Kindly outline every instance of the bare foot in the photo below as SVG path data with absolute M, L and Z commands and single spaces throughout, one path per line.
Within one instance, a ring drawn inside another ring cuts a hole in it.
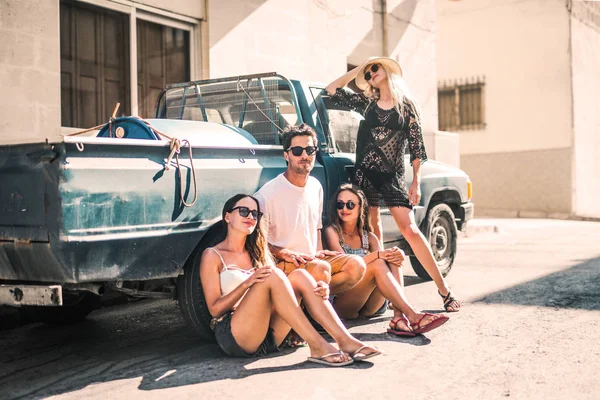
M 344 352 L 340 352 L 336 347 L 326 342 L 321 346 L 312 348 L 311 346 L 310 351 L 311 357 L 317 359 L 321 359 L 328 362 L 335 363 L 343 363 L 352 360 L 350 356 Z M 330 354 L 329 356 L 323 358 L 323 356 L 327 355 Z
M 350 354 L 352 358 L 355 358 L 354 354 L 359 353 L 363 355 L 359 358 L 367 358 L 371 357 L 375 355 L 381 354 L 381 350 L 376 346 L 366 344 L 352 337 L 347 342 L 343 343 L 339 343 L 340 349 L 346 353 Z
M 399 316 L 394 316 L 394 318 L 390 321 L 389 326 L 390 329 L 395 331 L 406 332 L 412 332 L 412 328 L 410 327 L 409 320 L 403 315 Z
M 444 307 L 447 312 L 458 312 L 461 307 L 461 303 L 453 297 L 453 296 L 452 292 L 448 289 L 444 295 L 442 292 L 438 291 L 439 294 L 442 298 L 444 303 Z

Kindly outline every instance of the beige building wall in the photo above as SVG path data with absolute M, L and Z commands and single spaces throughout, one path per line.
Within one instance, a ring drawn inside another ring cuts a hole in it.
M 600 217 L 600 77 L 600 2 L 583 1 L 575 1 L 572 5 L 571 31 L 573 89 L 573 107 L 574 113 L 573 120 L 575 135 L 575 160 L 574 165 L 575 171 L 574 212 L 578 215 L 586 217 Z
M 437 58 L 438 76 L 439 80 L 485 76 L 485 130 L 460 132 L 461 166 L 470 176 L 474 184 L 474 198 L 479 214 L 529 215 L 555 213 L 571 213 L 573 204 L 573 146 L 570 39 L 569 34 L 569 13 L 564 0 L 533 0 L 522 2 L 511 0 L 474 0 L 448 1 L 442 0 L 437 2 Z
M 0 98 L 0 107 L 2 114 L 0 121 L 0 143 L 13 143 L 33 141 L 39 138 L 56 137 L 60 136 L 60 93 L 59 2 L 46 0 L 3 0 L 0 5 L 0 87 L 2 91 Z
M 291 78 L 327 83 L 345 72 L 348 63 L 358 65 L 370 56 L 383 54 L 381 2 L 359 0 L 299 1 L 278 0 L 216 1 L 210 0 L 209 7 L 210 77 L 216 77 L 274 71 Z M 402 66 L 408 83 L 423 109 L 424 131 L 434 131 L 437 127 L 437 101 L 435 55 L 435 0 L 388 0 L 388 51 Z

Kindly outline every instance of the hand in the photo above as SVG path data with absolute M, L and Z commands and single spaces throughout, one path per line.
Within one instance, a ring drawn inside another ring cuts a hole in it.
M 405 254 L 402 250 L 395 246 L 385 250 L 379 250 L 379 257 L 392 264 L 401 265 L 405 258 Z
M 272 272 L 272 271 L 271 267 L 263 267 L 256 270 L 245 282 L 246 286 L 249 288 L 255 284 L 255 283 L 259 283 L 263 282 L 269 277 Z
M 309 255 L 289 250 L 280 250 L 278 258 L 287 262 L 294 263 L 295 266 L 300 266 L 300 264 L 305 264 L 310 261 L 314 259 L 314 257 Z
M 318 258 L 322 259 L 327 257 L 339 255 L 343 254 L 343 253 L 338 251 L 324 250 L 319 250 L 315 256 L 317 258 Z
M 413 180 L 413 182 L 410 187 L 408 196 L 410 204 L 414 206 L 420 203 L 421 195 L 420 183 L 415 180 Z
M 317 281 L 317 284 L 314 290 L 314 292 L 316 295 L 321 297 L 326 300 L 329 298 L 330 292 L 329 285 L 326 283 L 322 281 Z

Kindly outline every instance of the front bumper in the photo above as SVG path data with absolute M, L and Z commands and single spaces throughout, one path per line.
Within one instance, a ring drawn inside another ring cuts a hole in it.
M 457 225 L 458 229 L 462 231 L 466 228 L 467 224 L 468 221 L 474 218 L 474 203 L 473 203 L 469 201 L 469 202 L 461 204 L 461 217 L 460 221 L 457 221 Z

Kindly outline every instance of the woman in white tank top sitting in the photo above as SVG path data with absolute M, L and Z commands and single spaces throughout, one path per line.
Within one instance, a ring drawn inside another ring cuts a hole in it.
M 352 336 L 344 326 L 328 301 L 329 291 L 328 285 L 323 282 L 317 282 L 303 268 L 292 272 L 288 277 L 274 265 L 263 231 L 259 223 L 261 214 L 257 200 L 249 195 L 239 194 L 225 202 L 222 214 L 226 235 L 223 241 L 203 252 L 200 268 L 200 275 L 207 307 L 213 319 L 211 324 L 218 344 L 228 355 L 244 357 L 259 356 L 276 351 L 292 328 L 306 341 L 310 349 L 309 361 L 334 366 L 343 366 L 381 354 L 377 347 L 366 345 Z M 303 301 L 307 309 L 314 319 L 323 326 L 337 343 L 339 349 L 326 341 L 313 327 L 299 306 L 299 301 Z
M 351 184 L 342 184 L 332 198 L 330 213 L 331 224 L 325 230 L 325 236 L 328 249 L 362 256 L 367 265 L 367 269 L 363 278 L 354 288 L 335 297 L 334 308 L 343 319 L 354 319 L 360 316 L 368 317 L 373 315 L 389 300 L 393 305 L 394 316 L 389 325 L 388 333 L 400 336 L 412 336 L 430 331 L 444 324 L 449 318 L 444 315 L 437 315 L 417 312 L 408 302 L 404 293 L 401 266 L 405 254 L 396 247 L 384 250 L 371 228 L 367 200 L 363 192 L 357 187 Z

